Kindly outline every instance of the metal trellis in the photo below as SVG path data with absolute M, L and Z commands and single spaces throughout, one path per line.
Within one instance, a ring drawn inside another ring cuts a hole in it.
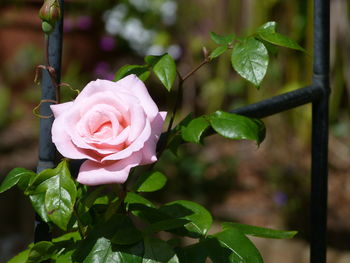
M 329 52 L 330 0 L 314 0 L 314 11 L 313 80 L 312 84 L 306 87 L 261 101 L 257 103 L 233 110 L 232 112 L 244 115 L 251 117 L 262 118 L 303 105 L 310 103 L 312 104 L 312 152 L 311 175 L 311 218 L 310 263 L 326 263 L 326 240 L 327 204 L 328 158 L 328 106 L 330 90 L 329 79 Z M 37 169 L 37 173 L 47 168 L 53 168 L 55 165 L 55 148 L 51 139 L 51 129 L 53 118 L 40 120 L 39 158 Z M 49 63 L 56 71 L 57 79 L 59 83 L 60 76 L 62 45 L 62 34 L 63 14 L 62 19 L 56 26 L 54 31 L 49 37 L 49 45 L 48 49 Z M 55 100 L 55 89 L 52 83 L 48 72 L 44 71 L 42 78 L 42 100 Z M 37 217 L 35 231 L 35 241 L 48 240 L 50 237 L 48 226 Z M 51 111 L 47 102 L 41 106 L 40 115 L 50 115 Z M 64 0 L 60 0 L 60 5 L 63 13 Z

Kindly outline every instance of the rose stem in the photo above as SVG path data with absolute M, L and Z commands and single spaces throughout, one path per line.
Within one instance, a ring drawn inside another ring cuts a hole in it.
M 78 230 L 81 237 L 82 238 L 84 238 L 85 237 L 84 232 L 82 228 L 82 223 L 78 214 L 76 210 L 76 206 L 74 204 L 73 212 L 76 217 L 78 226 Z

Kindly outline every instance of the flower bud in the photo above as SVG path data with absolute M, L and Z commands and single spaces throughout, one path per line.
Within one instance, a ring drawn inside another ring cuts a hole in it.
M 53 31 L 54 27 L 52 25 L 45 21 L 43 21 L 42 24 L 42 30 L 45 34 L 49 34 Z
M 42 27 L 45 33 L 50 33 L 53 29 L 55 25 L 55 23 L 59 20 L 61 16 L 61 12 L 58 0 L 44 0 L 44 2 L 39 12 L 39 16 L 43 22 Z M 48 32 L 49 26 L 50 24 L 51 28 Z

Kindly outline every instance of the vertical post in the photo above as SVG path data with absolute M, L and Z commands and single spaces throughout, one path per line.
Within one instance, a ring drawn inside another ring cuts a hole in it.
M 56 150 L 51 138 L 51 129 L 54 118 L 41 118 L 40 121 L 39 148 L 39 158 L 37 168 L 37 173 L 40 173 L 42 170 L 55 167 L 55 160 Z M 64 0 L 60 0 L 61 13 L 62 15 L 60 20 L 56 23 L 54 31 L 48 36 L 47 47 L 48 64 L 55 69 L 57 83 L 60 83 L 61 67 L 62 42 L 63 24 L 63 11 Z M 56 91 L 49 74 L 47 70 L 43 70 L 41 85 L 42 93 L 41 100 L 56 100 Z M 36 214 L 35 225 L 34 241 L 37 242 L 45 240 L 49 240 L 51 235 L 47 224 L 42 221 L 40 217 Z M 40 108 L 40 115 L 47 116 L 53 115 L 50 107 L 50 103 L 43 103 Z
M 329 51 L 330 5 L 330 0 L 314 0 L 314 35 L 313 76 L 313 85 L 321 87 L 323 92 L 321 97 L 313 102 L 312 107 L 312 115 L 313 119 L 312 126 L 312 162 L 311 169 L 312 173 L 311 178 L 311 239 L 310 263 L 326 263 L 327 237 L 327 215 L 328 173 L 328 105 L 330 89 L 329 80 Z

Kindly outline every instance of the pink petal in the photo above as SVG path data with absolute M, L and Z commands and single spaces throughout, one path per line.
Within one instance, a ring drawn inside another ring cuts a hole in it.
M 157 143 L 159 139 L 162 129 L 167 113 L 168 112 L 159 112 L 159 113 L 155 118 L 151 124 L 152 134 L 149 139 L 145 142 L 144 146 L 141 150 L 143 157 L 141 163 L 143 165 L 152 163 L 156 161 L 157 161 L 156 150 Z
M 51 129 L 52 135 L 52 140 L 56 147 L 59 152 L 65 157 L 73 159 L 85 159 L 87 158 L 93 160 L 98 160 L 98 158 L 95 158 L 93 154 L 89 153 L 88 153 L 83 149 L 81 149 L 75 146 L 72 141 L 70 135 L 66 132 L 67 124 L 66 126 L 67 123 L 65 119 L 65 114 L 63 113 L 58 117 L 57 117 L 53 123 L 52 130 Z
M 84 162 L 80 168 L 77 180 L 79 183 L 87 185 L 114 184 L 112 183 L 124 183 L 127 179 L 131 168 L 136 166 L 140 163 L 142 156 L 140 153 L 134 153 L 129 157 L 125 159 L 118 161 L 105 163 L 94 162 L 89 160 Z
M 63 113 L 70 109 L 73 106 L 73 102 L 65 102 L 67 103 L 56 104 L 50 105 L 50 107 L 55 117 L 56 118 L 62 114 Z
M 105 156 L 102 160 L 102 161 L 113 160 L 120 160 L 126 158 L 130 156 L 134 153 L 140 150 L 144 145 L 144 144 L 148 139 L 151 135 L 151 126 L 148 120 L 147 120 L 145 124 L 145 126 L 141 134 L 137 137 L 135 141 L 133 141 L 130 145 L 126 146 L 124 150 Z
M 135 75 L 131 74 L 116 82 L 118 85 L 123 87 L 128 90 L 128 91 L 139 99 L 141 104 L 145 111 L 145 112 L 151 121 L 154 119 L 158 112 L 158 108 L 157 106 L 151 97 L 146 87 L 142 81 Z

